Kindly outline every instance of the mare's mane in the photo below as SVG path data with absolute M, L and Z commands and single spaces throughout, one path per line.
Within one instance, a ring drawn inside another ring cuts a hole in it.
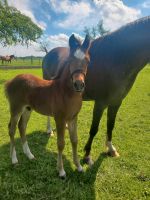
M 55 80 L 60 79 L 60 78 L 62 74 L 66 68 L 66 65 L 68 68 L 68 60 L 64 62 L 62 66 L 62 67 L 59 68 L 55 76 L 52 77 L 48 80 Z
M 99 37 L 92 41 L 92 45 L 95 45 L 100 42 L 104 40 L 110 40 L 112 38 L 116 38 L 116 39 L 120 36 L 121 36 L 125 37 L 123 36 L 129 37 L 134 34 L 138 34 L 140 32 L 138 31 L 143 31 L 144 33 L 145 29 L 144 28 L 148 26 L 150 29 L 150 16 L 145 16 L 147 17 L 144 17 L 133 22 L 131 22 L 112 32 L 106 34 L 106 35 Z

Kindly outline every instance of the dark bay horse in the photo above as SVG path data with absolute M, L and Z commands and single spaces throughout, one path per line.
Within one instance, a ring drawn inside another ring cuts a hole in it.
M 85 146 L 85 159 L 90 165 L 92 162 L 90 155 L 91 147 L 93 139 L 96 134 L 98 130 L 99 123 L 103 113 L 104 109 L 107 108 L 107 134 L 106 145 L 108 149 L 108 153 L 112 156 L 120 156 L 112 144 L 112 132 L 114 127 L 116 115 L 119 108 L 123 100 L 126 96 L 130 90 L 137 76 L 140 71 L 146 64 L 150 62 L 150 16 L 147 17 L 142 18 L 126 25 L 115 31 L 107 35 L 94 40 L 91 45 L 89 52 L 90 56 L 90 61 L 86 78 L 86 87 L 84 95 L 84 100 L 93 100 L 95 101 L 93 113 L 93 118 L 88 140 Z M 43 61 L 43 76 L 45 79 L 49 79 L 53 76 L 55 76 L 63 62 L 67 59 L 69 50 L 68 48 L 59 47 L 50 51 L 45 57 Z
M 32 110 L 44 115 L 53 116 L 55 120 L 57 129 L 57 138 L 58 156 L 57 165 L 60 177 L 65 177 L 66 174 L 63 167 L 62 153 L 64 148 L 65 143 L 64 139 L 65 129 L 66 122 L 68 126 L 70 138 L 72 144 L 73 158 L 74 163 L 76 166 L 78 171 L 82 171 L 82 167 L 80 164 L 77 154 L 77 128 L 76 130 L 77 115 L 81 108 L 82 102 L 82 92 L 84 91 L 85 85 L 84 83 L 87 71 L 87 67 L 89 63 L 89 57 L 88 50 L 90 45 L 90 41 L 87 35 L 83 43 L 80 47 L 76 48 L 74 44 L 79 41 L 72 35 L 69 40 L 70 46 L 70 50 L 68 58 L 64 64 L 65 66 L 63 72 L 60 77 L 53 80 L 44 80 L 30 74 L 24 74 L 18 75 L 14 78 L 6 83 L 5 87 L 6 95 L 8 99 L 10 107 L 10 120 L 9 127 L 10 145 L 10 150 L 12 162 L 14 164 L 18 163 L 15 147 L 14 138 L 17 122 L 21 138 L 24 152 L 29 159 L 33 159 L 34 157 L 29 148 L 26 137 L 26 129 L 29 118 Z
M 0 60 L 2 60 L 2 64 L 5 62 L 3 61 L 10 63 L 12 62 L 10 61 L 16 57 L 13 55 L 7 56 L 9 55 L 6 56 L 0 56 Z

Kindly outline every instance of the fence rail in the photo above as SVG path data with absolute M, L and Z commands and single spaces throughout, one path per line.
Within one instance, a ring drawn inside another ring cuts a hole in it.
M 0 66 L 0 69 L 5 69 L 3 70 L 12 69 L 37 69 L 42 67 L 40 66 Z

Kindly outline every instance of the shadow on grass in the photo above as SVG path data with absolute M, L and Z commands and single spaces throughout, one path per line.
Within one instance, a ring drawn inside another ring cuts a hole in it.
M 22 199 L 20 200 L 29 199 L 66 199 L 75 199 L 73 200 L 82 199 L 95 199 L 95 192 L 94 185 L 98 169 L 106 155 L 101 154 L 91 169 L 87 169 L 83 174 L 73 170 L 69 162 L 64 155 L 63 159 L 64 161 L 64 166 L 67 173 L 67 177 L 65 180 L 61 180 L 58 176 L 56 169 L 57 153 L 49 151 L 45 148 L 49 140 L 48 136 L 40 132 L 33 132 L 27 136 L 27 137 L 32 153 L 36 156 L 36 160 L 31 161 L 30 162 L 22 152 L 22 148 L 20 144 L 20 139 L 16 139 L 16 147 L 19 163 L 15 168 L 10 164 L 9 151 L 9 144 L 4 145 L 0 147 L 0 196 L 0 200 L 15 199 Z

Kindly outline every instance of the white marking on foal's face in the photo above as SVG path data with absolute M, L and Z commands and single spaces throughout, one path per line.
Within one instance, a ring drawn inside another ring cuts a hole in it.
M 81 49 L 77 49 L 74 54 L 75 57 L 81 60 L 83 60 L 85 58 L 85 54 Z

